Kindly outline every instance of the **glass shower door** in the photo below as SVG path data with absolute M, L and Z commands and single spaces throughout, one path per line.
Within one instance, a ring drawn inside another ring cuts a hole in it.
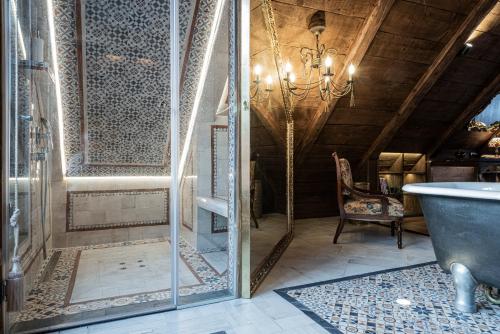
M 236 78 L 236 31 L 231 26 L 235 21 L 234 10 L 239 2 L 227 0 L 200 0 L 193 15 L 192 27 L 195 34 L 188 37 L 187 48 L 184 55 L 180 57 L 179 100 L 178 117 L 172 117 L 173 135 L 178 134 L 177 140 L 171 142 L 178 146 L 177 158 L 172 154 L 173 161 L 177 161 L 177 170 L 172 172 L 173 178 L 176 171 L 178 180 L 178 215 L 177 219 L 178 271 L 178 305 L 200 303 L 234 297 L 236 293 L 236 269 L 235 264 L 237 244 L 237 218 L 234 213 L 236 208 L 237 158 L 236 120 L 237 114 L 237 105 L 234 98 L 237 87 Z

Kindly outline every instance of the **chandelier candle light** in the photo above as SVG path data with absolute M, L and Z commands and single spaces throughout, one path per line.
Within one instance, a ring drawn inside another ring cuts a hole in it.
M 258 63 L 254 68 L 254 77 L 253 84 L 250 89 L 254 91 L 251 94 L 251 99 L 258 103 L 264 100 L 268 100 L 270 104 L 270 95 L 273 90 L 273 80 L 271 75 L 267 75 L 265 79 L 265 85 L 266 83 L 265 89 L 262 89 L 260 84 L 262 83 L 262 68 Z
M 293 98 L 300 101 L 306 98 L 312 89 L 318 89 L 319 95 L 322 101 L 326 102 L 326 108 L 333 99 L 338 99 L 351 93 L 350 107 L 354 107 L 354 92 L 353 88 L 355 67 L 352 63 L 348 67 L 348 80 L 343 84 L 336 78 L 336 74 L 334 70 L 334 58 L 338 51 L 332 48 L 328 48 L 320 42 L 320 35 L 326 28 L 325 11 L 317 11 L 312 16 L 309 22 L 309 29 L 313 34 L 315 38 L 315 48 L 301 47 L 299 55 L 303 68 L 302 75 L 299 81 L 293 70 L 292 64 L 288 61 L 284 65 L 282 78 L 285 83 L 285 87 L 290 93 Z M 260 65 L 256 65 L 254 69 L 255 80 L 253 81 L 255 89 L 251 99 L 258 101 L 262 98 L 269 98 L 269 94 L 272 90 L 272 85 L 266 79 L 266 91 L 267 95 L 263 93 L 259 86 L 260 82 L 261 69 Z

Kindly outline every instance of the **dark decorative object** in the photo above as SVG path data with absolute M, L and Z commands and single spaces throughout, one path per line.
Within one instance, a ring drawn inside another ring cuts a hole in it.
M 459 150 L 455 152 L 455 156 L 457 160 L 465 160 L 467 157 L 467 152 L 466 152 L 462 150 Z

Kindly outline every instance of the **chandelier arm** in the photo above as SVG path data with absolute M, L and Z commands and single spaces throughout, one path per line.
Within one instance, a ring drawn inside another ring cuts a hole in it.
M 257 87 L 255 88 L 255 92 L 253 95 L 252 94 L 250 98 L 251 100 L 253 99 L 259 94 L 260 90 L 258 84 Z
M 302 85 L 302 87 L 307 87 L 307 86 L 320 84 L 323 81 L 316 81 L 314 82 L 310 82 L 302 84 L 298 83 L 294 83 L 293 85 L 295 85 L 293 86 L 300 89 Z
M 335 89 L 340 90 L 349 89 L 352 85 L 352 83 L 348 81 L 344 84 L 340 84 L 335 82 L 332 80 L 331 84 Z
M 349 94 L 350 93 L 350 89 L 349 91 L 341 92 L 331 92 L 331 96 L 338 98 L 344 97 L 345 96 Z

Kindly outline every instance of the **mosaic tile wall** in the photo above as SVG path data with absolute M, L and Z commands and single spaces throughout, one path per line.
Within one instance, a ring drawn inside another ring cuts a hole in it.
M 76 0 L 54 0 L 57 45 L 64 119 L 64 134 L 67 176 L 152 175 L 166 175 L 170 171 L 168 141 L 169 105 L 168 30 L 168 0 L 103 1 L 93 0 L 82 1 L 82 8 L 76 8 Z M 199 79 L 199 74 L 213 19 L 216 0 L 199 0 L 199 7 L 193 25 L 191 24 L 196 0 L 180 1 L 180 32 L 183 43 L 181 61 L 186 51 L 187 65 L 190 69 L 182 80 L 181 127 L 184 139 Z M 193 31 L 189 51 L 186 47 L 191 25 Z M 78 48 L 78 36 L 83 35 L 82 49 Z
M 81 15 L 82 43 L 81 84 L 84 88 L 84 109 L 82 113 L 84 117 L 85 163 L 90 164 L 164 166 L 167 157 L 165 148 L 168 139 L 169 109 L 169 65 L 170 61 L 168 45 L 169 41 L 169 22 L 165 19 L 169 14 L 169 4 L 166 0 L 108 1 L 90 1 L 81 1 Z

